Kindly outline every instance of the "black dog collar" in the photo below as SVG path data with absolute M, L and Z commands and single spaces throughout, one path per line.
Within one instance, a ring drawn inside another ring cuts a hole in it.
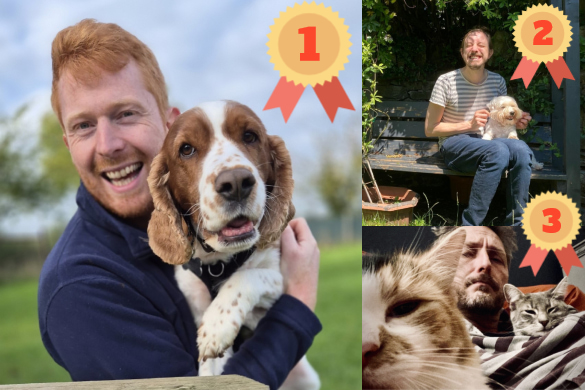
M 237 269 L 247 261 L 255 250 L 255 246 L 247 250 L 236 254 L 227 262 L 219 261 L 214 264 L 202 264 L 201 259 L 198 257 L 193 258 L 187 263 L 183 264 L 183 268 L 192 272 L 205 283 L 213 300 L 217 295 L 219 285 L 226 280 L 237 271 Z

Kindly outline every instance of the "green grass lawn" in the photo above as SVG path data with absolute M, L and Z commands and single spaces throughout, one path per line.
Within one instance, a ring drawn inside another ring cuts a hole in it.
M 323 390 L 361 389 L 361 366 L 359 361 L 361 341 L 361 260 L 361 243 L 330 248 L 322 248 L 321 253 L 321 263 L 318 300 L 316 312 L 322 323 L 324 329 L 316 338 L 308 354 L 308 359 L 320 375 Z
M 68 373 L 55 363 L 46 351 L 41 341 L 37 315 L 37 280 L 14 282 L 0 285 L 0 384 L 54 382 L 71 381 Z
M 316 311 L 323 325 L 323 330 L 317 337 L 308 354 L 309 360 L 321 376 L 322 389 L 360 389 L 361 377 L 357 353 L 361 340 L 361 273 L 358 258 L 362 245 L 357 244 L 326 248 L 322 248 L 319 293 Z M 0 384 L 52 382 L 62 382 L 70 380 L 68 373 L 55 363 L 45 350 L 40 338 L 37 317 L 37 280 L 0 284 Z

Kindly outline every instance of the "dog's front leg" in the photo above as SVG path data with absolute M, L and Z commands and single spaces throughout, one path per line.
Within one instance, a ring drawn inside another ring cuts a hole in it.
M 199 361 L 204 361 L 209 358 L 214 358 L 222 355 L 225 350 L 232 345 L 246 317 L 260 302 L 262 306 L 271 305 L 283 294 L 283 282 L 282 275 L 279 271 L 270 269 L 242 269 L 233 274 L 221 287 L 218 294 L 204 314 L 202 323 L 198 330 Z
M 511 139 L 519 139 L 516 131 L 514 130 L 512 131 L 510 131 L 509 135 L 508 133 L 508 138 Z

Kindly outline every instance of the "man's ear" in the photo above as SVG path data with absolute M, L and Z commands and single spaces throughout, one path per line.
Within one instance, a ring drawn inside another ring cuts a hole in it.
M 490 49 L 489 52 L 488 59 L 486 61 L 490 59 L 492 57 L 493 53 L 493 49 Z
M 64 132 L 62 135 L 64 143 L 68 149 L 69 151 L 70 149 L 67 138 Z
M 167 119 L 166 124 L 166 129 L 168 133 L 168 131 L 176 119 L 180 114 L 180 110 L 178 108 L 174 107 L 169 107 L 167 111 L 167 116 L 166 114 Z

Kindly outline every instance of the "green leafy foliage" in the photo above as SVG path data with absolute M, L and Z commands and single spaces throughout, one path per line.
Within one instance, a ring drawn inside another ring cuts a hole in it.
M 79 184 L 79 176 L 72 162 L 70 154 L 62 138 L 62 130 L 58 120 L 55 114 L 51 112 L 42 117 L 39 143 L 41 150 L 41 164 L 43 176 L 45 177 L 56 197 L 60 197 L 68 191 L 76 188 Z
M 38 143 L 30 140 L 30 130 L 26 129 L 22 119 L 28 107 L 24 106 L 10 118 L 4 118 L 0 119 L 0 166 L 0 216 L 5 216 L 17 211 L 30 211 L 34 209 L 47 209 L 59 201 L 66 192 L 76 187 L 79 182 L 79 178 L 73 165 L 68 151 L 63 142 L 60 126 L 54 114 L 47 114 L 40 125 L 40 138 Z
M 377 75 L 382 73 L 391 61 L 391 46 L 393 39 L 389 33 L 391 28 L 390 21 L 395 17 L 395 13 L 390 11 L 389 6 L 397 0 L 362 0 L 362 7 L 362 155 L 364 159 L 372 149 L 375 141 L 371 136 L 372 127 L 376 116 L 375 107 L 376 103 L 381 101 L 381 97 L 378 93 L 377 86 Z

